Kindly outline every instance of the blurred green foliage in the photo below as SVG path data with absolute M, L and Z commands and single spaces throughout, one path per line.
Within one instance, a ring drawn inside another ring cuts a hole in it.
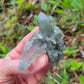
M 84 30 L 84 1 L 82 0 L 48 0 L 44 2 L 36 2 L 38 3 L 34 5 L 30 3 L 26 0 L 10 0 L 6 1 L 4 0 L 0 0 L 0 35 L 0 57 L 5 57 L 8 52 L 14 47 L 18 44 L 18 43 L 25 35 L 31 31 L 38 25 L 37 22 L 38 10 L 39 12 L 41 11 L 45 12 L 47 16 L 51 15 L 53 16 L 55 21 L 53 22 L 57 25 L 62 29 L 65 35 L 65 39 L 66 38 L 68 38 L 66 35 L 71 37 L 76 38 L 80 33 L 82 34 Z M 45 79 L 46 83 L 47 84 L 55 84 L 56 82 L 60 84 L 72 84 L 72 83 L 76 84 L 77 77 L 76 79 L 75 75 L 73 78 L 71 75 L 75 74 L 73 73 L 74 71 L 77 72 L 79 82 L 81 83 L 79 84 L 84 84 L 84 62 L 82 61 L 78 61 L 76 60 L 80 52 L 79 47 L 80 41 L 74 41 L 74 43 L 70 44 L 68 42 L 69 39 L 68 39 L 66 40 L 65 40 L 66 48 L 64 51 L 65 57 L 64 62 L 60 65 L 56 67 L 55 71 L 58 72 L 59 76 L 56 74 L 52 75 L 52 74 L 50 71 L 47 73 L 48 77 L 46 77 L 42 80 L 44 81 Z M 33 16 L 29 19 L 31 12 L 32 10 L 33 12 Z M 84 42 L 82 39 L 81 44 L 83 46 L 84 46 Z M 74 29 L 74 27 L 76 32 L 72 31 Z M 36 11 L 37 13 L 34 12 Z
M 65 20 L 63 20 L 61 24 L 64 24 L 68 26 L 68 25 L 76 24 L 77 23 L 78 25 L 80 25 L 80 26 L 84 25 L 84 8 L 83 7 L 84 7 L 84 1 L 83 0 L 50 0 L 49 3 L 55 5 L 59 6 L 62 9 L 56 8 L 56 10 L 52 10 L 62 16 Z M 69 20 L 69 21 L 68 20 Z M 67 22 L 68 21 L 68 22 Z
M 84 76 L 80 76 L 79 79 L 81 84 L 84 84 Z
M 5 57 L 7 53 L 11 50 L 6 44 L 2 44 L 0 41 L 0 55 L 3 59 Z
M 68 57 L 72 55 L 75 56 L 73 55 L 77 54 L 78 50 L 78 47 L 76 43 L 72 45 L 73 46 L 67 47 L 64 51 L 64 53 L 68 55 Z

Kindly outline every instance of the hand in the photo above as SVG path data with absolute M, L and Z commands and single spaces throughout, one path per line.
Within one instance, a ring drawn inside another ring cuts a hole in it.
M 27 39 L 29 40 L 34 33 L 40 29 L 38 27 L 36 28 L 30 33 L 22 39 L 22 40 L 12 51 L 8 53 L 5 59 L 0 59 L 0 84 L 38 84 L 38 83 L 49 69 L 50 69 L 50 66 L 48 62 L 48 58 L 46 54 L 43 54 L 39 55 L 37 59 L 32 62 L 28 69 L 23 71 L 18 71 L 18 67 L 19 61 L 21 54 L 23 48 Z

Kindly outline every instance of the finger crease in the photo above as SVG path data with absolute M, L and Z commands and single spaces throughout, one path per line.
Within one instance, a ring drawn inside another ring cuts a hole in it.
M 38 83 L 39 81 L 37 77 L 35 73 L 34 76 L 36 79 Z

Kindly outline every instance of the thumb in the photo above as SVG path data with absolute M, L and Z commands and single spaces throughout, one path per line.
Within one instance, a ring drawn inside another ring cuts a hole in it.
M 6 75 L 19 74 L 28 74 L 29 72 L 29 74 L 37 72 L 44 68 L 48 63 L 48 59 L 47 55 L 42 55 L 40 56 L 31 64 L 27 70 L 22 71 L 18 71 L 19 60 L 12 60 L 4 59 L 0 59 L 0 74 Z

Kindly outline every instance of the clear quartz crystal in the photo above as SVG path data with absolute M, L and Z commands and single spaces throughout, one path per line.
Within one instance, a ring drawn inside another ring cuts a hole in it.
M 65 49 L 65 45 L 63 43 L 64 34 L 62 32 L 58 27 L 54 25 L 53 18 L 52 16 L 47 17 L 44 13 L 40 12 L 37 20 L 38 22 L 39 27 L 39 31 L 38 31 L 31 37 L 30 41 L 27 40 L 25 45 L 24 46 L 20 60 L 18 70 L 21 71 L 27 69 L 30 65 L 38 56 L 38 54 L 42 54 L 45 53 L 47 54 L 49 58 L 49 62 L 51 65 L 55 65 L 56 63 L 56 61 L 62 60 L 64 57 L 63 50 Z
M 37 58 L 38 54 L 42 53 L 46 53 L 45 48 L 44 50 L 45 46 L 43 44 L 41 47 L 34 42 L 32 42 L 30 43 L 30 42 L 30 41 L 27 40 L 23 50 L 22 53 L 19 65 L 18 70 L 19 68 L 19 71 L 27 69 L 28 66 L 29 68 L 29 66 L 32 62 L 34 60 Z M 29 44 L 29 42 L 30 44 L 30 46 L 28 46 Z M 31 46 L 31 43 L 33 44 Z

